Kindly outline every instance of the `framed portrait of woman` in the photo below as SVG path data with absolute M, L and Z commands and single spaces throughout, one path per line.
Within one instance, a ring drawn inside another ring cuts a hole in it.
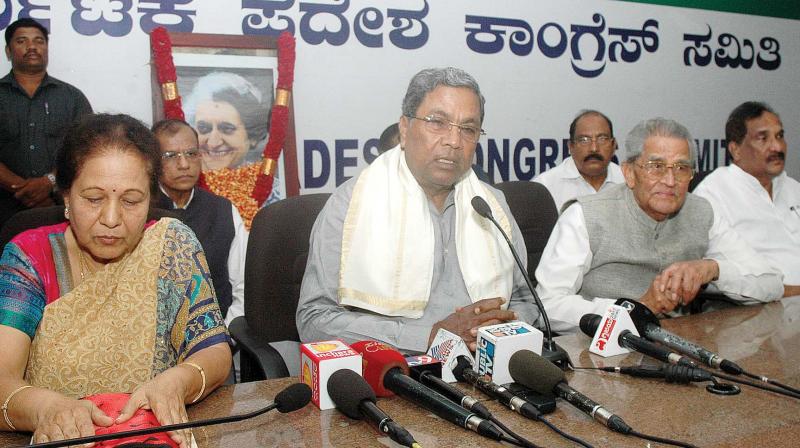
M 276 94 L 278 71 L 277 39 L 263 36 L 241 36 L 189 33 L 169 33 L 172 44 L 172 54 L 177 76 L 177 86 L 186 120 L 197 131 L 202 160 L 202 169 L 206 184 L 212 192 L 228 198 L 237 206 L 248 228 L 259 207 L 257 201 L 250 196 L 261 165 L 263 151 L 269 137 L 271 112 Z M 272 191 L 264 205 L 299 193 L 293 106 L 290 98 L 288 106 L 289 116 L 286 132 L 286 138 L 275 173 Z M 153 102 L 154 122 L 164 117 L 162 93 L 154 72 L 153 79 Z

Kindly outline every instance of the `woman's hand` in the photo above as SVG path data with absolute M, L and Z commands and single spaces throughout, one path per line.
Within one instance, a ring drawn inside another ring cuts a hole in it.
M 129 400 L 123 408 L 115 423 L 122 423 L 130 419 L 138 409 L 147 409 L 151 410 L 161 425 L 167 425 L 187 422 L 188 418 L 185 406 L 185 397 L 187 393 L 187 385 L 191 383 L 191 375 L 199 376 L 198 372 L 190 367 L 176 366 L 163 372 L 148 382 L 137 388 L 131 395 Z M 190 448 L 191 433 L 189 429 L 168 432 L 170 438 L 182 448 Z
M 65 397 L 58 397 L 41 408 L 37 415 L 38 424 L 33 435 L 33 443 L 40 443 L 95 435 L 94 425 L 106 427 L 113 423 L 113 419 L 104 413 L 92 402 L 85 400 L 77 400 Z

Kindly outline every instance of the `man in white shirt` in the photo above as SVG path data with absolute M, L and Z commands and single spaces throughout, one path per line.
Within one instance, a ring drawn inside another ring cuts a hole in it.
M 177 211 L 181 218 L 196 234 L 205 252 L 217 298 L 227 326 L 236 317 L 244 315 L 244 268 L 248 234 L 238 210 L 229 200 L 195 187 L 200 175 L 201 161 L 197 133 L 189 124 L 181 120 L 169 119 L 160 121 L 153 126 L 153 132 L 158 140 L 162 156 L 162 171 L 158 182 L 161 190 L 156 206 Z
M 757 251 L 784 274 L 784 282 L 788 285 L 800 285 L 800 182 L 789 177 L 784 170 L 787 144 L 784 138 L 784 129 L 779 116 L 766 104 L 757 102 L 745 102 L 732 111 L 726 123 L 726 138 L 733 161 L 732 165 L 718 168 L 699 184 L 694 193 L 707 199 L 711 204 L 715 213 L 722 217 Z M 800 286 L 787 286 L 790 295 L 800 295 Z
M 624 179 L 620 167 L 611 161 L 617 147 L 613 132 L 613 124 L 607 116 L 595 110 L 583 110 L 574 118 L 569 129 L 570 139 L 568 145 L 571 156 L 563 160 L 561 164 L 538 175 L 534 180 L 546 186 L 553 197 L 556 207 L 560 212 L 564 204 L 578 197 L 595 193 L 615 184 L 623 183 Z
M 639 123 L 629 134 L 625 142 L 626 156 L 622 169 L 626 182 L 596 194 L 582 197 L 564 210 L 549 240 L 537 269 L 538 291 L 555 331 L 575 331 L 583 314 L 603 314 L 608 306 L 620 299 L 633 299 L 656 313 L 668 313 L 692 301 L 702 286 L 710 282 L 734 301 L 745 303 L 765 302 L 778 299 L 783 295 L 782 275 L 747 245 L 724 221 L 717 218 L 706 200 L 687 193 L 696 159 L 694 141 L 686 128 L 675 121 L 658 118 Z

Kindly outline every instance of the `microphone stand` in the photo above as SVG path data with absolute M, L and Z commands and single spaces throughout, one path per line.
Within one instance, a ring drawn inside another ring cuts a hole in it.
M 550 322 L 544 307 L 514 246 L 512 242 L 492 215 L 490 208 L 483 198 L 479 196 L 474 196 L 471 202 L 473 207 L 477 213 L 491 221 L 500 232 L 506 241 L 510 249 L 514 259 L 523 276 L 540 312 L 543 321 L 545 325 L 545 339 L 543 344 L 541 356 L 556 365 L 565 370 L 573 365 L 568 353 L 562 348 L 557 345 L 553 339 Z

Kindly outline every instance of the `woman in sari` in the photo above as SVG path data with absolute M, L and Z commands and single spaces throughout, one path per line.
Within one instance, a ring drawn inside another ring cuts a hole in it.
M 177 219 L 146 220 L 151 198 L 156 194 L 161 156 L 156 140 L 142 123 L 126 115 L 89 115 L 70 129 L 57 159 L 57 185 L 65 200 L 65 223 L 33 229 L 19 234 L 5 247 L 0 263 L 0 384 L 3 417 L 0 430 L 33 432 L 34 443 L 92 435 L 96 429 L 126 422 L 139 409 L 150 409 L 162 425 L 188 421 L 185 406 L 197 402 L 225 381 L 232 361 L 227 332 L 214 294 L 204 253 L 194 234 Z M 116 420 L 82 397 L 106 392 L 126 392 L 132 394 Z M 182 447 L 189 447 L 189 431 L 170 432 L 170 437 Z

